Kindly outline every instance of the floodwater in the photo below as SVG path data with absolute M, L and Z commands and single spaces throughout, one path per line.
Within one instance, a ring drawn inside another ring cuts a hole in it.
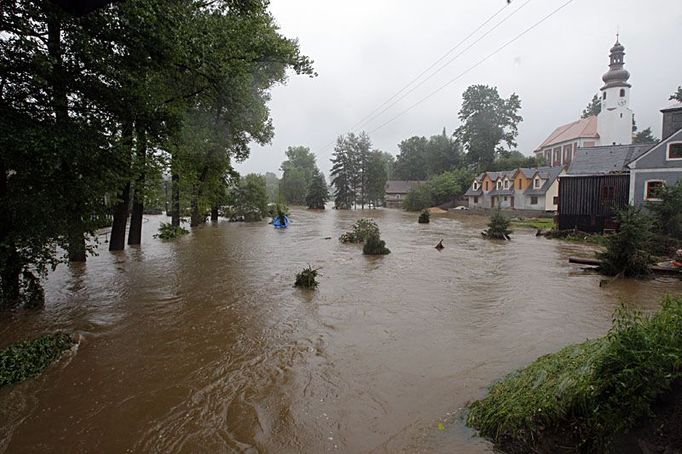
M 390 210 L 312 212 L 294 209 L 289 230 L 277 231 L 265 223 L 204 225 L 174 243 L 151 238 L 164 216 L 150 216 L 144 226 L 143 246 L 114 254 L 103 250 L 81 267 L 60 267 L 46 282 L 47 305 L 43 310 L 3 313 L 0 322 L 0 346 L 43 331 L 64 330 L 85 336 L 77 351 L 38 378 L 0 390 L 0 452 L 96 452 L 209 453 L 232 452 L 302 453 L 490 452 L 492 447 L 464 426 L 462 406 L 484 395 L 488 386 L 505 374 L 563 346 L 607 333 L 613 310 L 620 302 L 653 311 L 664 293 L 682 293 L 682 281 L 663 277 L 643 282 L 617 281 L 600 289 L 599 278 L 567 263 L 568 255 L 592 255 L 586 246 L 535 237 L 530 230 L 516 232 L 511 242 L 484 241 L 480 236 L 484 218 L 463 214 L 433 215 L 431 225 L 417 225 L 416 215 Z M 392 253 L 383 257 L 364 257 L 359 246 L 340 244 L 336 239 L 363 215 L 375 218 Z M 320 288 L 312 292 L 292 288 L 295 273 L 308 264 L 321 268 Z M 442 238 L 446 248 L 439 253 L 433 246 Z

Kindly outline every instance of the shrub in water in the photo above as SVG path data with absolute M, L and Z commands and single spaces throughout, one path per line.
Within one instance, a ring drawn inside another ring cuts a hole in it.
M 606 337 L 567 347 L 556 353 L 541 357 L 523 370 L 511 374 L 503 381 L 492 386 L 487 397 L 470 405 L 467 424 L 479 430 L 481 435 L 492 440 L 503 450 L 513 452 L 568 452 L 558 448 L 559 444 L 573 452 L 608 452 L 615 436 L 634 427 L 638 420 L 650 414 L 656 398 L 669 390 L 671 383 L 682 377 L 682 297 L 667 298 L 663 302 L 662 311 L 648 318 L 621 308 L 616 312 L 613 326 Z
M 385 255 L 390 254 L 390 250 L 385 246 L 385 241 L 381 240 L 379 235 L 377 234 L 375 235 L 370 235 L 365 242 L 363 248 L 363 254 L 368 255 Z
M 313 289 L 317 287 L 319 283 L 315 280 L 318 274 L 318 270 L 309 266 L 301 271 L 301 272 L 296 275 L 295 286 L 307 289 Z
M 73 338 L 65 333 L 57 333 L 43 336 L 36 339 L 14 343 L 0 352 L 0 387 L 20 382 L 40 373 L 61 356 L 63 352 L 71 348 L 74 344 Z
M 650 219 L 638 208 L 628 206 L 616 215 L 620 224 L 618 233 L 606 237 L 606 251 L 598 254 L 598 258 L 602 261 L 601 271 L 605 274 L 614 276 L 622 273 L 628 277 L 635 277 L 647 274 L 649 270 L 649 266 L 653 260 L 647 251 L 647 247 L 650 239 L 651 225 Z
M 418 219 L 418 223 L 420 223 L 425 224 L 430 223 L 430 214 L 428 210 L 423 210 L 420 214 Z
M 344 243 L 364 243 L 370 236 L 375 235 L 378 237 L 380 233 L 377 225 L 372 219 L 360 219 L 352 226 L 352 230 L 341 235 L 340 241 Z
M 166 240 L 174 239 L 178 237 L 189 233 L 189 231 L 185 229 L 180 226 L 174 226 L 169 223 L 161 223 L 159 230 L 159 233 L 154 235 L 154 238 L 158 238 Z
M 488 225 L 489 228 L 485 231 L 485 235 L 487 238 L 498 239 L 509 239 L 509 235 L 513 232 L 509 229 L 510 221 L 501 213 L 500 209 L 496 209 L 490 217 L 490 221 Z

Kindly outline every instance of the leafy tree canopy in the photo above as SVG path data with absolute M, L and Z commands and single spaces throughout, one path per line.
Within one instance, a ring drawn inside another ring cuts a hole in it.
M 655 136 L 654 138 L 651 127 L 646 128 L 634 134 L 633 139 L 633 144 L 653 144 L 658 142 L 658 140 Z
M 601 97 L 597 94 L 595 94 L 590 102 L 583 111 L 580 118 L 584 119 L 589 117 L 598 115 L 601 111 Z

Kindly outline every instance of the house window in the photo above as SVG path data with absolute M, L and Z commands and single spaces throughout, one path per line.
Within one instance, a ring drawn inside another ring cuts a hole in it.
M 487 192 L 489 189 L 489 183 L 487 180 L 485 183 L 485 191 Z
M 473 190 L 477 190 L 478 188 L 478 182 L 474 181 L 473 186 Z
M 561 147 L 557 147 L 555 148 L 554 149 L 553 166 L 561 166 L 561 155 L 562 149 Z
M 478 204 L 478 197 L 476 196 L 474 196 L 474 204 Z
M 658 180 L 647 180 L 645 188 L 645 200 L 660 200 L 659 196 L 665 184 L 664 181 Z
M 678 160 L 678 159 L 682 160 L 682 142 L 678 142 L 676 143 L 672 143 L 668 144 L 668 148 L 667 159 L 670 160 Z
M 554 196 L 553 199 L 553 203 L 554 205 L 558 205 L 559 203 L 559 196 Z
M 396 194 L 396 199 L 399 200 L 400 200 L 400 194 Z
M 504 196 L 504 201 L 507 202 L 508 201 L 508 197 L 506 196 Z
M 539 178 L 535 178 L 534 181 L 534 187 L 535 189 L 540 188 L 540 180 Z
M 518 182 L 518 188 L 519 190 L 522 189 L 522 180 L 519 179 Z
M 501 189 L 502 185 L 502 182 L 501 181 L 497 181 L 497 188 L 498 190 Z
M 603 94 L 603 99 L 605 100 L 607 95 L 606 91 L 604 91 Z
M 536 196 L 531 196 L 530 200 L 530 204 L 533 205 L 537 205 L 538 203 L 538 197 Z
M 504 183 L 504 188 L 507 189 L 509 188 L 509 180 L 505 180 Z
M 603 202 L 613 201 L 615 198 L 615 187 L 613 186 L 602 186 L 601 194 L 601 198 Z
M 620 91 L 620 97 L 625 97 L 625 90 L 621 88 Z

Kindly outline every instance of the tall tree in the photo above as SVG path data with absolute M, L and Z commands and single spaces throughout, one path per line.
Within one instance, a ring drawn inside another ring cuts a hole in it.
M 483 85 L 474 85 L 467 88 L 463 95 L 463 103 L 459 113 L 459 118 L 463 124 L 456 130 L 455 135 L 464 146 L 467 151 L 468 162 L 483 170 L 494 161 L 496 156 L 505 153 L 500 143 L 504 143 L 510 148 L 516 145 L 515 139 L 518 134 L 518 124 L 523 118 L 518 114 L 521 104 L 518 95 L 513 94 L 507 99 L 501 98 L 496 87 L 490 87 Z
M 590 102 L 583 111 L 580 117 L 584 119 L 589 117 L 598 115 L 601 111 L 601 97 L 597 94 L 595 94 Z
M 398 145 L 399 153 L 396 159 L 393 174 L 393 179 L 404 180 L 425 180 L 428 175 L 427 165 L 428 147 L 428 140 L 424 137 L 413 136 L 411 138 L 404 140 Z
M 305 203 L 307 189 L 310 185 L 314 174 L 317 169 L 315 156 L 308 147 L 300 146 L 290 147 L 286 150 L 287 159 L 282 163 L 281 168 L 283 174 L 280 183 L 280 191 L 285 200 L 290 204 L 301 205 Z
M 672 94 L 670 95 L 669 100 L 675 100 L 679 102 L 682 102 L 682 86 L 678 86 L 677 90 Z
M 382 205 L 384 201 L 386 183 L 388 178 L 386 157 L 384 153 L 375 150 L 370 153 L 367 166 L 367 201 L 375 207 Z
M 650 127 L 638 132 L 633 135 L 633 144 L 653 144 L 658 142 L 658 140 L 655 136 L 654 138 L 651 127 Z
M 306 198 L 306 203 L 309 209 L 325 209 L 325 203 L 329 196 L 327 184 L 323 174 L 316 168 L 307 191 Z
M 332 165 L 330 173 L 331 179 L 331 183 L 334 188 L 334 200 L 336 209 L 350 209 L 353 205 L 356 199 L 356 187 L 355 183 L 356 179 L 357 167 L 356 159 L 353 155 L 353 149 L 349 142 L 345 136 L 339 136 L 331 159 Z

